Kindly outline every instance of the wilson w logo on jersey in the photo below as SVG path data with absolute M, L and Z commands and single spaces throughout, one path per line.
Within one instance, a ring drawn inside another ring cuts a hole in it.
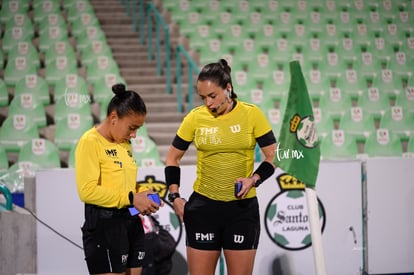
M 236 124 L 238 125 L 234 125 L 230 126 L 230 129 L 232 133 L 237 133 L 241 131 L 241 127 L 240 124 Z

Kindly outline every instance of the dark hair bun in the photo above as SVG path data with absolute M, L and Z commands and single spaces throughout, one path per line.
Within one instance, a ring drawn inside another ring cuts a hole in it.
M 226 72 L 230 73 L 231 71 L 231 69 L 228 63 L 225 59 L 220 59 L 218 63 L 220 63 L 220 64 Z
M 112 91 L 117 95 L 125 92 L 126 90 L 126 88 L 124 84 L 120 83 L 116 84 L 112 86 Z

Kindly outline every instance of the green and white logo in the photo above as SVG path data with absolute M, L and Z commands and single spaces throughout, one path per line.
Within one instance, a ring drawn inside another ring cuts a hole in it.
M 301 250 L 311 246 L 311 235 L 306 197 L 304 188 L 295 188 L 292 184 L 301 184 L 295 178 L 286 174 L 283 174 L 277 178 L 282 191 L 274 196 L 268 205 L 265 214 L 265 225 L 268 235 L 272 240 L 276 244 L 282 248 L 289 250 Z M 320 219 L 321 229 L 323 232 L 325 225 L 325 211 L 322 204 L 318 198 L 319 217 Z M 285 182 L 281 183 L 280 180 L 285 181 L 288 179 L 289 182 Z

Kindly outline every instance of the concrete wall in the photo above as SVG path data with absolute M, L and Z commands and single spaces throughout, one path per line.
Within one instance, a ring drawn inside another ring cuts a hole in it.
M 13 211 L 4 211 L 0 212 L 0 275 L 15 275 L 18 273 L 36 273 L 37 265 L 37 253 L 36 222 L 34 217 L 27 211 L 19 207 L 14 206 Z M 25 178 L 25 207 L 31 211 L 35 211 L 35 193 L 34 178 Z

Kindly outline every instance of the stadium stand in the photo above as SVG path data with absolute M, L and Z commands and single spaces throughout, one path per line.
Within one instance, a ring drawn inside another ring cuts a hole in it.
M 162 1 L 158 7 L 164 16 L 178 27 L 181 42 L 188 42 L 189 50 L 198 54 L 197 63 L 202 65 L 224 57 L 232 65 L 235 90 L 241 99 L 258 104 L 268 116 L 274 129 L 278 133 L 285 104 L 277 102 L 288 93 L 290 77 L 286 63 L 294 58 L 300 61 L 315 108 L 319 134 L 326 138 L 332 130 L 343 130 L 346 136 L 359 136 L 358 141 L 363 142 L 360 130 L 363 123 L 367 123 L 364 136 L 380 127 L 393 128 L 399 123 L 387 127 L 388 113 L 391 107 L 401 106 L 408 121 L 403 125 L 413 125 L 414 121 L 409 113 L 414 112 L 412 94 L 414 49 L 413 28 L 413 6 L 407 1 L 399 0 L 387 5 L 363 1 L 263 1 L 240 1 L 236 2 L 188 0 L 177 3 L 173 1 Z M 46 111 L 46 121 L 41 124 L 46 130 L 49 141 L 55 141 L 55 131 L 62 132 L 54 120 L 56 113 L 57 104 L 69 85 L 65 80 L 71 75 L 76 75 L 80 82 L 72 87 L 72 92 L 77 91 L 82 97 L 101 109 L 87 110 L 94 115 L 92 124 L 104 118 L 106 105 L 111 95 L 110 86 L 116 82 L 125 83 L 135 89 L 137 80 L 125 73 L 125 61 L 120 61 L 121 55 L 108 35 L 119 37 L 111 28 L 103 28 L 100 7 L 94 6 L 92 1 L 50 1 L 4 0 L 0 10 L 1 41 L 0 102 L 2 116 L 12 115 L 18 98 L 30 93 L 34 103 L 42 102 Z M 356 108 L 364 114 L 363 121 L 356 126 L 350 110 Z M 168 146 L 158 143 L 161 139 L 153 138 L 158 148 Z M 341 101 L 331 101 L 339 92 Z M 409 141 L 406 134 L 403 143 Z M 2 128 L 8 126 L 3 121 Z

